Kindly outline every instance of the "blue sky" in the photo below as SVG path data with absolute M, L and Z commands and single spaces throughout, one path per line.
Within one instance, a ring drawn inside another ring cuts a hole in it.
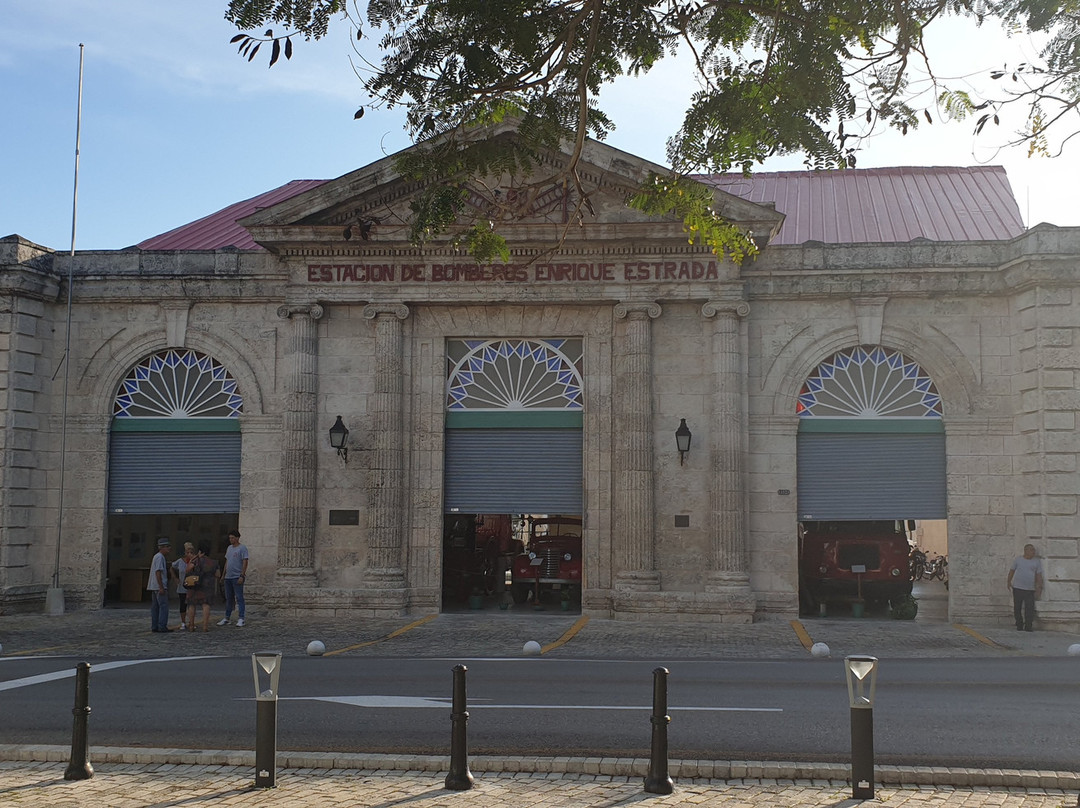
M 85 43 L 85 56 L 76 249 L 120 249 L 292 180 L 334 178 L 408 145 L 400 113 L 374 110 L 355 122 L 352 113 L 365 100 L 350 63 L 351 41 L 345 26 L 321 43 L 298 43 L 292 60 L 268 69 L 262 53 L 248 64 L 227 41 L 235 32 L 223 19 L 225 0 L 7 0 L 0 35 L 0 236 L 14 233 L 62 252 L 70 248 L 79 44 Z M 1080 142 L 1057 160 L 1028 159 L 1023 151 L 997 152 L 990 138 L 973 139 L 969 123 L 934 124 L 904 138 L 888 135 L 874 138 L 860 156 L 860 166 L 1005 164 L 1025 222 L 1080 226 L 1074 188 L 1080 173 Z M 642 79 L 628 80 L 606 92 L 602 101 L 619 126 L 610 144 L 663 164 L 665 140 L 676 128 L 692 86 L 679 62 L 672 62 Z M 987 70 L 1032 56 L 1032 48 L 1021 41 L 1018 54 L 1006 54 L 1000 36 L 954 27 L 943 31 L 944 74 Z M 778 170 L 802 167 L 799 158 L 782 158 L 765 167 Z

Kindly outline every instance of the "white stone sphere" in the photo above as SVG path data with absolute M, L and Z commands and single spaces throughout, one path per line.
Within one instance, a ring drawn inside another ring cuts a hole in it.
M 541 645 L 535 641 L 527 641 L 523 647 L 523 653 L 527 656 L 536 656 L 541 654 Z
M 1067 650 L 1067 654 L 1071 656 L 1080 656 L 1080 643 L 1076 643 L 1070 645 Z
M 312 640 L 307 646 L 307 654 L 311 656 L 320 656 L 324 654 L 326 649 L 324 643 L 317 640 Z
M 826 658 L 830 656 L 831 651 L 828 645 L 822 642 L 818 642 L 813 644 L 810 650 L 811 655 L 816 658 Z

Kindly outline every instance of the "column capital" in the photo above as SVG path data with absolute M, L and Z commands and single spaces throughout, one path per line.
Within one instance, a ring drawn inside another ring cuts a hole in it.
M 710 318 L 722 313 L 729 313 L 741 318 L 748 316 L 750 309 L 748 302 L 741 299 L 720 299 L 706 301 L 702 307 L 702 316 Z
M 322 318 L 324 314 L 324 309 L 322 305 L 318 303 L 306 303 L 302 304 L 286 304 L 279 306 L 276 312 L 278 318 L 285 320 L 290 319 L 293 314 L 305 314 L 313 320 L 318 320 Z
M 363 310 L 363 316 L 367 319 L 375 319 L 381 315 L 390 315 L 395 317 L 400 320 L 405 320 L 410 314 L 409 308 L 404 303 L 372 303 L 365 306 Z
M 642 319 L 646 316 L 651 319 L 658 318 L 662 313 L 662 309 L 660 305 L 654 301 L 623 301 L 616 304 L 614 308 L 614 313 L 617 319 L 629 318 L 634 319 Z

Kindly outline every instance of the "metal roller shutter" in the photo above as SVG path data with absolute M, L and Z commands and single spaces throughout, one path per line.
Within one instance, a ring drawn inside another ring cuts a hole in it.
M 448 429 L 445 434 L 445 507 L 448 512 L 484 513 L 547 513 L 582 514 L 582 433 L 580 429 L 516 429 Z
M 112 513 L 234 513 L 239 511 L 240 477 L 240 432 L 190 433 L 115 432 L 111 433 L 108 508 Z
M 806 520 L 917 519 L 946 519 L 945 436 L 943 432 L 929 434 L 800 432 L 798 438 L 797 477 L 799 518 Z

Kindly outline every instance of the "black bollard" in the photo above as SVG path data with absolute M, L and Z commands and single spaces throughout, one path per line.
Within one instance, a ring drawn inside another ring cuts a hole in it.
M 260 788 L 276 788 L 277 719 L 277 697 L 270 699 L 257 699 L 255 758 L 256 774 L 253 787 Z
M 72 712 L 74 717 L 73 722 L 71 757 L 64 775 L 65 780 L 85 780 L 93 778 L 94 772 L 88 757 L 88 720 L 91 709 L 89 705 L 89 663 L 83 662 L 76 665 L 76 685 L 75 702 Z
M 674 787 L 673 781 L 669 775 L 668 766 L 668 749 L 667 726 L 670 722 L 670 717 L 667 713 L 667 677 L 669 672 L 665 667 L 654 668 L 653 710 L 651 718 L 652 728 L 652 740 L 649 770 L 644 782 L 644 792 L 659 794 L 672 794 Z
M 851 755 L 852 799 L 873 799 L 875 794 L 874 781 L 875 775 L 874 766 L 873 711 L 870 707 L 852 707 L 850 711 L 851 731 Z
M 255 764 L 256 772 L 254 788 L 276 788 L 277 750 L 277 717 L 282 653 L 273 651 L 252 653 L 253 682 L 255 691 L 256 711 Z
M 474 780 L 468 766 L 467 753 L 467 723 L 469 715 L 467 711 L 466 680 L 466 666 L 458 665 L 453 668 L 452 728 L 450 769 L 444 783 L 446 789 L 464 791 L 472 788 Z
M 849 697 L 851 734 L 851 774 L 853 799 L 874 799 L 874 781 L 873 703 L 876 687 L 877 659 L 871 656 L 854 655 L 845 658 Z

